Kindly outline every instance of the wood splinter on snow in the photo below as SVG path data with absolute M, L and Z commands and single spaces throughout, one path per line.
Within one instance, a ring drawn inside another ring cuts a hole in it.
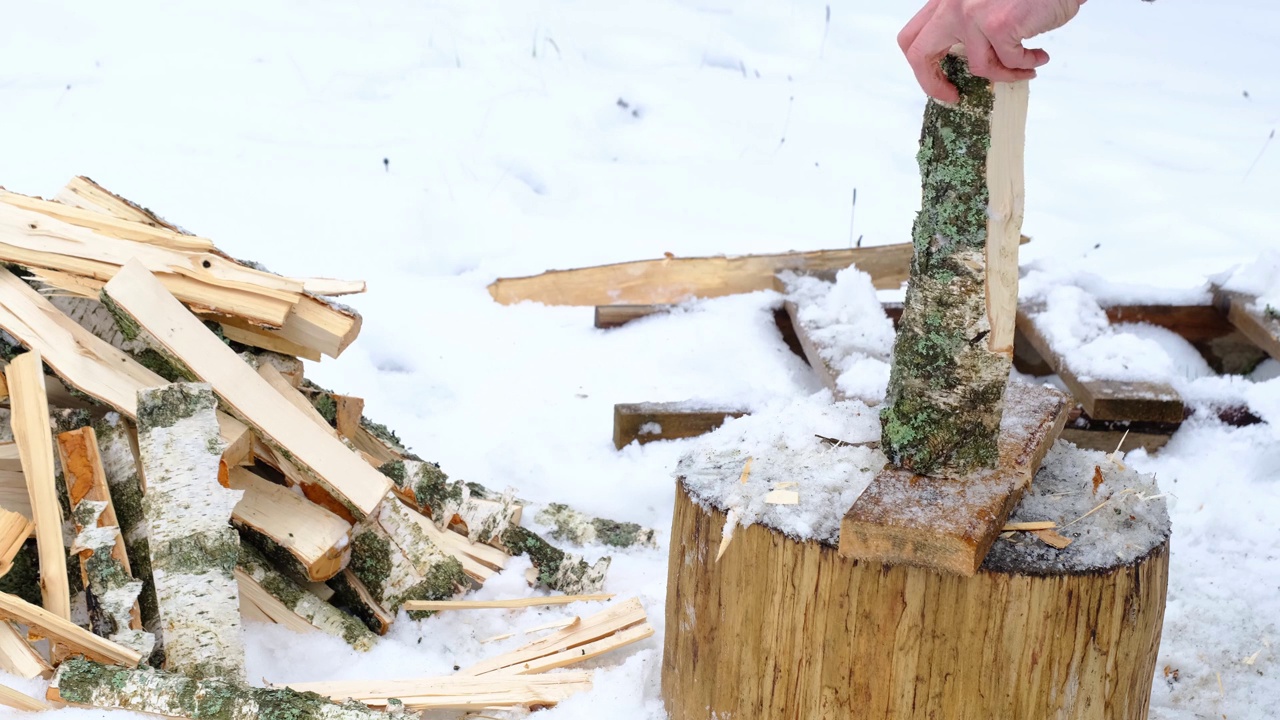
M 244 649 L 241 632 L 238 590 L 234 574 L 240 551 L 239 536 L 230 525 L 231 515 L 243 492 L 222 487 L 219 482 L 219 464 L 222 451 L 215 414 L 217 400 L 208 384 L 175 384 L 138 392 L 138 440 L 141 464 L 147 485 L 142 505 L 148 526 L 152 570 L 164 632 L 166 668 L 197 677 L 244 678 Z
M 428 611 L 486 609 L 516 609 L 534 607 L 555 606 L 583 602 L 599 601 L 613 599 L 613 594 L 593 594 L 591 595 L 567 595 L 486 601 L 408 601 L 402 607 L 407 611 Z

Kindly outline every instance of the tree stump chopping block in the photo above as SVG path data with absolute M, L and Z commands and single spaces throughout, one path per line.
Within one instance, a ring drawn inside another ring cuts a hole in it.
M 1162 626 L 1169 565 L 1168 518 L 1157 492 L 1114 488 L 1111 499 L 1123 516 L 1108 508 L 1070 526 L 1071 516 L 1057 524 L 1073 544 L 1060 551 L 1023 532 L 997 541 L 980 571 L 970 577 L 904 565 L 892 566 L 842 557 L 831 542 L 797 540 L 761 523 L 737 528 L 725 554 L 716 561 L 727 513 L 692 495 L 683 477 L 678 485 L 670 555 L 662 692 L 671 720 L 749 719 L 754 720 L 990 720 L 994 719 L 1143 720 L 1147 715 Z M 1041 519 L 1067 489 L 1081 502 L 1102 502 L 1102 496 L 1092 496 L 1078 468 L 1106 462 L 1102 454 L 1059 442 L 1015 515 L 1015 520 Z M 1122 525 L 1144 510 L 1164 517 L 1153 532 L 1125 531 Z M 1068 448 L 1075 461 L 1055 459 Z M 723 481 L 737 483 L 731 472 Z

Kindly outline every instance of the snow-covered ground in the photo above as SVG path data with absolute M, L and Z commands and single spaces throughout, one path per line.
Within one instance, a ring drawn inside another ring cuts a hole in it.
M 919 0 L 833 4 L 810 0 L 700 0 L 487 2 L 384 0 L 375 3 L 227 0 L 213 5 L 132 1 L 7 3 L 0 26 L 0 184 L 22 193 L 50 195 L 73 175 L 84 173 L 223 247 L 288 274 L 366 278 L 371 291 L 352 301 L 366 316 L 362 338 L 340 359 L 308 367 L 316 381 L 367 399 L 368 414 L 396 428 L 419 453 L 438 461 L 452 475 L 660 528 L 665 543 L 673 495 L 672 469 L 691 441 L 612 449 L 609 430 L 613 403 L 691 399 L 758 405 L 824 398 L 812 373 L 777 340 L 767 292 L 706 302 L 609 332 L 593 330 L 589 309 L 496 306 L 484 288 L 494 277 L 645 257 L 829 248 L 905 241 L 920 198 L 914 154 L 923 99 L 893 40 Z M 1089 2 L 1073 25 L 1043 39 L 1054 60 L 1033 84 L 1028 128 L 1025 266 L 1059 274 L 1092 273 L 1112 283 L 1195 290 L 1209 276 L 1280 246 L 1280 148 L 1268 140 L 1280 122 L 1274 50 L 1280 42 L 1280 6 L 1262 0 Z M 1156 457 L 1134 452 L 1128 460 L 1172 494 L 1173 566 L 1160 667 L 1177 668 L 1177 678 L 1156 677 L 1153 718 L 1274 718 L 1280 699 L 1280 448 L 1273 424 L 1234 429 L 1194 419 Z M 565 611 L 491 612 L 400 623 L 378 650 L 359 658 L 339 643 L 258 625 L 250 635 L 249 676 L 279 681 L 440 674 L 520 642 L 478 640 L 569 614 Z M 542 715 L 550 720 L 663 718 L 658 692 L 666 549 L 615 553 L 609 590 L 642 599 L 660 635 L 602 662 L 596 689 Z M 480 597 L 525 594 L 518 562 Z M 1280 407 L 1280 386 L 1250 389 L 1259 404 Z M 38 684 L 0 676 L 1 682 L 39 693 Z M 65 711 L 57 717 L 99 717 L 97 712 Z

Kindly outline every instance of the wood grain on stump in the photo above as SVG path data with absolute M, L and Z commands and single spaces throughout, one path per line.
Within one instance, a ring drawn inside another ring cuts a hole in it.
M 662 692 L 671 720 L 744 719 L 990 720 L 999 719 L 1136 720 L 1146 719 L 1163 618 L 1169 561 L 1167 533 L 1135 560 L 1092 571 L 1049 574 L 1033 560 L 1019 570 L 1016 552 L 968 577 L 845 559 L 828 543 L 798 541 L 761 524 L 737 528 L 724 556 L 715 561 L 727 515 L 694 502 L 681 481 L 678 485 L 670 555 Z

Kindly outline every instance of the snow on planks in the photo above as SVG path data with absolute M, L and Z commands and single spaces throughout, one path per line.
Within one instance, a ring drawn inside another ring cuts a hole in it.
M 840 554 L 855 559 L 926 567 L 966 576 L 974 575 L 1014 507 L 1031 482 L 1043 458 L 1063 428 L 1070 408 L 1066 395 L 1052 388 L 1012 381 L 1006 392 L 1006 404 L 999 440 L 1000 463 L 994 470 L 983 470 L 958 478 L 930 477 L 891 467 L 880 472 L 844 517 L 840 535 Z

